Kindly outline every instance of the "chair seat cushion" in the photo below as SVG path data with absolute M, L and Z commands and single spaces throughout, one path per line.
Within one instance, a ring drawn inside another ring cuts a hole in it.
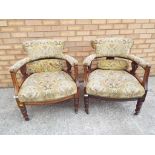
M 24 82 L 21 87 L 19 91 L 18 98 L 19 96 L 19 101 L 24 102 L 40 102 L 53 100 L 58 99 L 69 96 L 77 93 L 77 87 L 75 83 L 71 77 L 70 76 L 70 75 L 62 71 L 58 71 L 56 72 L 49 72 L 35 73 L 29 76 Z
M 98 69 L 90 73 L 86 87 L 86 92 L 91 95 L 99 96 L 107 98 L 119 99 L 138 98 L 143 96 L 145 92 L 144 88 L 142 86 L 136 78 L 127 72 L 122 70 L 104 70 Z

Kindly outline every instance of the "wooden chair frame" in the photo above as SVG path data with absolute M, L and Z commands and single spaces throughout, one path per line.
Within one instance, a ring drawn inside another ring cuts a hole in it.
M 95 67 L 97 68 L 92 69 L 92 63 L 93 61 L 98 59 L 101 58 L 106 57 L 106 59 L 114 59 L 115 57 L 108 57 L 105 56 L 101 57 L 97 57 L 93 59 L 95 60 L 92 60 L 90 65 L 89 66 L 87 65 L 82 66 L 84 67 L 84 99 L 85 111 L 88 115 L 89 113 L 89 98 L 99 98 L 104 100 L 117 101 L 133 101 L 137 100 L 137 102 L 135 112 L 135 113 L 133 114 L 138 115 L 141 109 L 142 105 L 145 100 L 146 94 L 147 96 L 148 86 L 148 79 L 150 71 L 151 66 L 142 67 L 144 70 L 144 75 L 142 80 L 136 73 L 137 68 L 139 67 L 138 63 L 137 63 L 134 61 L 128 58 L 121 57 L 117 56 L 116 57 L 116 58 L 120 58 L 127 59 L 131 61 L 132 61 L 131 64 L 132 69 L 129 71 L 125 70 L 129 73 L 135 77 L 143 87 L 145 90 L 145 94 L 140 98 L 133 98 L 127 99 L 129 98 L 120 99 L 112 98 L 108 98 L 97 96 L 92 95 L 87 93 L 86 91 L 86 87 L 88 80 L 89 74 L 93 71 L 100 68 Z
M 20 102 L 18 98 L 18 93 L 22 84 L 30 75 L 29 76 L 26 72 L 26 64 L 25 64 L 16 71 L 10 71 L 11 76 L 15 92 L 15 96 L 14 97 L 16 100 L 18 106 L 25 120 L 28 121 L 29 119 L 26 108 L 26 105 L 43 105 L 52 104 L 60 102 L 71 99 L 74 99 L 74 105 L 75 113 L 78 113 L 79 103 L 79 90 L 78 73 L 78 65 L 73 64 L 75 65 L 72 66 L 67 60 L 62 58 L 57 58 L 52 57 L 48 58 L 43 58 L 31 61 L 30 62 L 46 59 L 55 59 L 62 60 L 66 61 L 67 67 L 67 69 L 66 70 L 62 70 L 64 71 L 70 75 L 75 82 L 77 86 L 77 93 L 70 96 L 64 97 L 60 99 L 46 101 L 44 102 Z M 23 82 L 19 83 L 16 76 L 18 71 L 20 71 L 22 75 L 22 81 Z M 72 69 L 73 67 L 73 71 L 72 73 Z

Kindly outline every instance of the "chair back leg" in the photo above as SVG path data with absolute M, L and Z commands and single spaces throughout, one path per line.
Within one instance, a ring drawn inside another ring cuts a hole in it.
M 79 103 L 79 98 L 74 98 L 74 108 L 76 115 L 78 113 Z
M 84 94 L 84 101 L 85 111 L 88 115 L 89 113 L 89 98 L 88 94 Z

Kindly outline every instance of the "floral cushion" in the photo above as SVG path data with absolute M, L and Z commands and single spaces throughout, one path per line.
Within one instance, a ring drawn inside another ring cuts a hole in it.
M 71 77 L 66 73 L 62 71 L 57 71 L 59 72 L 49 72 L 35 73 L 29 76 L 24 82 L 21 87 L 19 91 L 18 97 L 20 102 L 39 102 L 48 101 L 65 97 L 75 94 L 76 94 L 77 90 L 77 87 L 75 83 Z
M 86 91 L 87 93 L 92 95 L 110 98 L 122 99 L 125 98 L 136 98 L 141 97 L 144 95 L 145 91 L 141 84 L 140 84 L 136 78 L 127 72 L 125 71 L 107 70 L 103 70 L 99 69 L 94 71 L 89 75 L 87 86 L 86 84 Z
M 38 60 L 33 62 L 31 62 L 26 65 L 28 75 L 29 74 L 33 73 L 46 72 L 61 71 L 63 69 L 62 64 L 62 62 L 56 59 L 46 59 L 42 60 Z
M 119 70 L 126 70 L 128 67 L 128 62 L 124 60 L 112 60 L 108 59 L 110 60 L 106 59 L 108 60 L 99 60 L 98 63 L 98 68 L 103 69 Z
M 28 57 L 32 59 L 30 60 L 35 60 L 40 58 L 51 57 L 56 57 L 60 58 L 63 57 L 63 53 L 64 43 L 63 41 L 58 41 L 47 39 L 43 40 L 38 40 L 28 41 L 24 43 L 23 44 L 25 50 L 28 54 Z
M 128 54 L 132 45 L 133 45 L 133 40 L 128 38 L 102 38 L 92 41 L 92 47 L 96 49 L 96 55 L 99 56 L 120 56 Z

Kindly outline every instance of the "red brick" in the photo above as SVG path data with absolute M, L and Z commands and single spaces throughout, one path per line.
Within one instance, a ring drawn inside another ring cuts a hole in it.
M 10 34 L 8 33 L 0 33 L 0 38 L 10 38 Z
M 113 25 L 112 24 L 109 24 L 105 25 L 99 25 L 99 29 L 113 29 Z
M 89 19 L 85 20 L 87 19 L 83 19 L 79 20 L 76 20 L 76 24 L 91 24 L 91 20 Z
M 51 27 L 49 26 L 35 26 L 35 31 L 41 31 L 39 32 L 44 31 L 51 31 Z
M 98 29 L 98 25 L 84 25 L 84 30 L 97 30 Z
M 43 24 L 46 25 L 59 25 L 59 20 L 43 20 Z
M 23 32 L 15 32 L 17 33 L 12 33 L 12 37 L 22 38 L 23 37 L 27 37 L 27 33 Z
M 24 20 L 10 20 L 9 22 L 8 20 L 8 25 L 11 26 L 19 26 L 24 25 Z
M 55 31 L 62 31 L 67 30 L 67 26 L 52 26 L 52 30 Z
M 82 30 L 83 26 L 79 25 L 71 25 L 73 26 L 68 26 L 68 30 Z
M 106 19 L 93 19 L 92 22 L 92 24 L 106 24 Z
M 0 26 L 7 26 L 7 21 L 5 20 L 0 20 Z
M 28 37 L 43 37 L 44 36 L 43 32 L 28 32 Z
M 74 25 L 75 24 L 75 20 L 70 19 L 72 20 L 69 19 L 67 20 L 60 20 L 60 24 L 65 25 Z
M 27 25 L 42 25 L 42 21 L 40 20 L 26 20 L 25 23 Z

